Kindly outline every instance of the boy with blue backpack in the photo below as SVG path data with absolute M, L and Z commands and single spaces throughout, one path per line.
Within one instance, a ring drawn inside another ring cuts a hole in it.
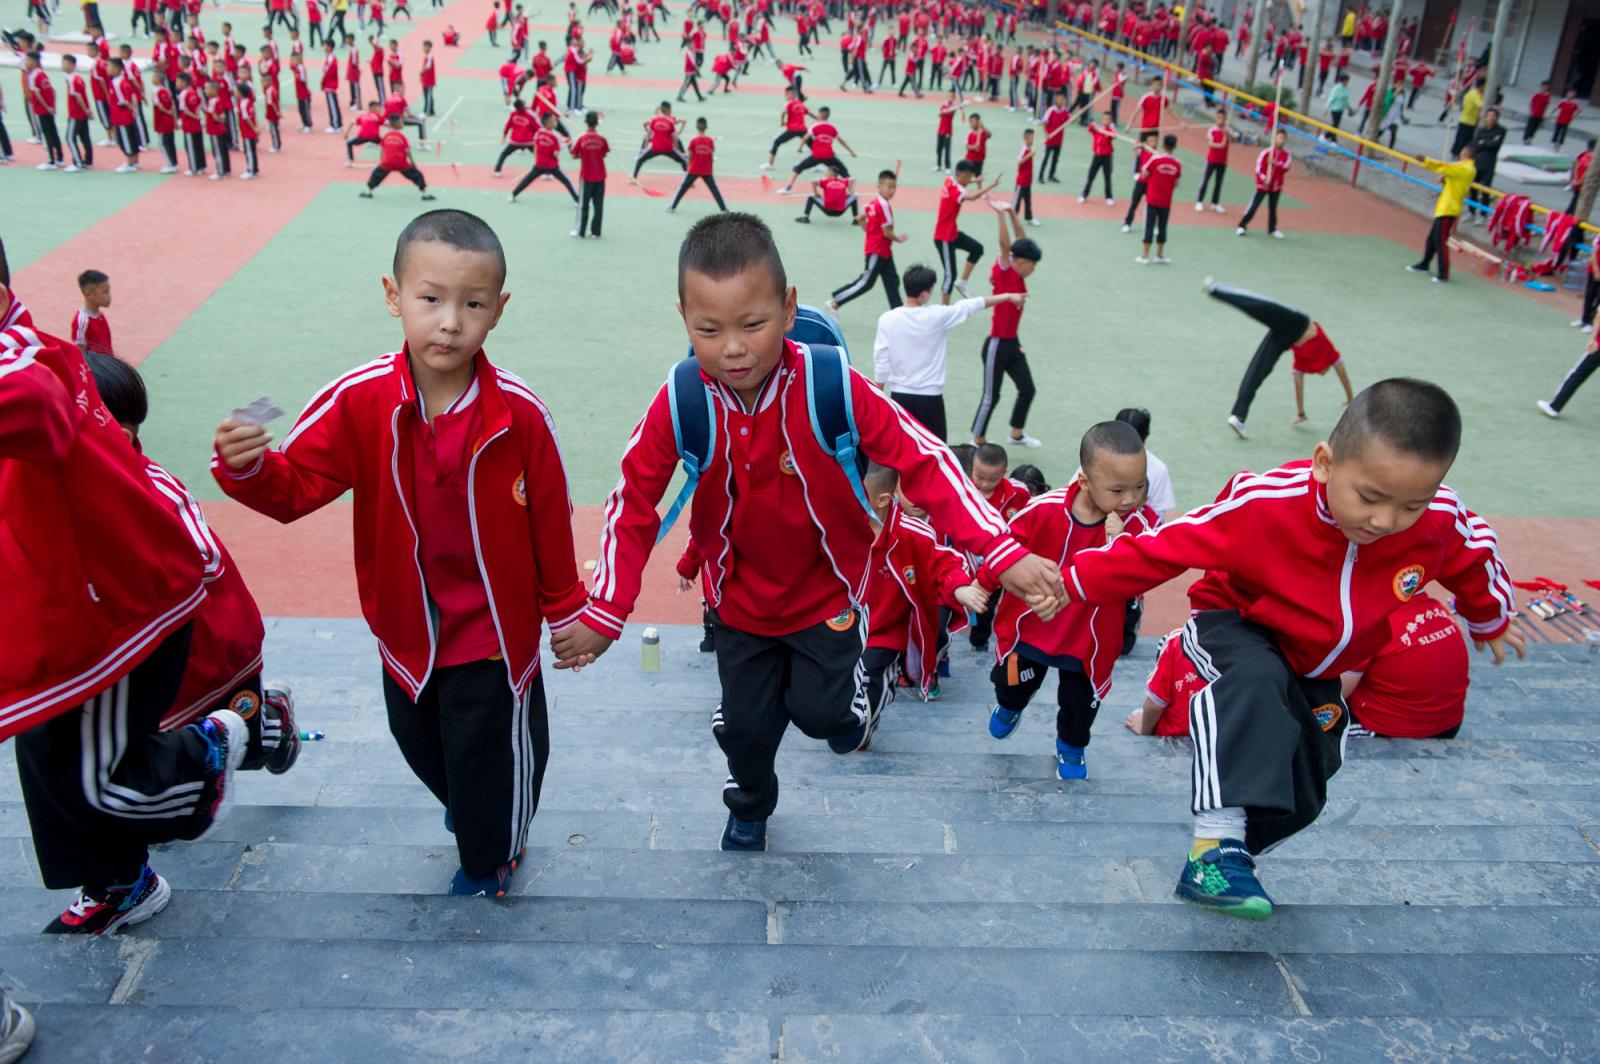
M 618 639 L 640 591 L 642 572 L 663 523 L 656 509 L 681 459 L 690 481 L 665 519 L 669 526 L 695 488 L 689 519 L 711 611 L 723 698 L 711 725 L 727 760 L 725 850 L 765 850 L 766 823 L 778 801 L 775 755 L 789 723 L 847 755 L 869 740 L 873 725 L 861 661 L 867 638 L 866 584 L 877 527 L 861 481 L 862 456 L 899 471 L 905 492 L 965 549 L 984 554 L 1002 585 L 1048 617 L 1066 597 L 1055 565 L 1023 550 L 963 474 L 947 447 L 850 367 L 841 336 L 814 310 L 801 313 L 768 226 L 747 212 L 707 216 L 690 229 L 679 251 L 678 304 L 694 352 L 659 389 L 624 450 L 621 479 L 608 500 L 593 592 L 581 620 L 552 639 L 559 668 L 582 668 Z

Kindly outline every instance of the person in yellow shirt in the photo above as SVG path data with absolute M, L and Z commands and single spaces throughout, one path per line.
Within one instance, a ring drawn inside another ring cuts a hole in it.
M 1466 197 L 1477 175 L 1474 145 L 1469 142 L 1458 149 L 1456 162 L 1443 161 L 1419 156 L 1418 163 L 1441 176 L 1442 187 L 1435 205 L 1433 222 L 1428 235 L 1421 261 L 1406 267 L 1409 272 L 1427 273 L 1436 253 L 1438 257 L 1438 274 L 1432 279 L 1436 283 L 1448 282 L 1449 276 L 1450 256 L 1448 242 L 1454 232 Z
M 1458 125 L 1452 145 L 1451 153 L 1458 153 L 1462 145 L 1473 141 L 1484 104 L 1485 77 L 1479 77 L 1462 98 Z
M 1346 10 L 1341 28 L 1340 35 L 1344 46 L 1348 48 L 1352 46 L 1355 34 L 1357 19 L 1354 8 Z

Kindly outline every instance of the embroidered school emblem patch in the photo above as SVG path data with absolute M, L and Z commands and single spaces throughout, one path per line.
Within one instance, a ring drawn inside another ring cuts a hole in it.
M 254 691 L 246 689 L 238 691 L 231 696 L 228 702 L 228 708 L 235 712 L 245 720 L 249 720 L 256 714 L 260 707 L 260 700 Z
M 1016 507 L 1012 507 L 1004 510 L 1004 516 L 1008 523 L 1013 519 L 1019 511 Z
M 847 631 L 853 627 L 856 619 L 854 608 L 848 608 L 839 615 L 826 621 L 826 625 L 830 630 L 841 633 Z
M 786 450 L 779 456 L 779 464 L 780 472 L 784 474 L 793 476 L 797 475 L 797 470 L 791 452 Z
M 909 585 L 914 585 L 916 582 L 916 569 L 912 566 L 906 566 L 902 572 L 905 582 Z
M 1425 571 L 1421 565 L 1411 565 L 1400 570 L 1394 577 L 1393 588 L 1396 597 L 1403 602 L 1407 601 L 1415 595 L 1422 585 Z
M 1323 731 L 1329 732 L 1338 724 L 1343 712 L 1342 706 L 1336 703 L 1329 703 L 1316 708 L 1313 712 L 1316 720 Z
M 512 495 L 515 502 L 519 505 L 525 507 L 527 506 L 527 502 L 525 478 L 525 474 L 519 474 L 513 484 L 512 489 Z

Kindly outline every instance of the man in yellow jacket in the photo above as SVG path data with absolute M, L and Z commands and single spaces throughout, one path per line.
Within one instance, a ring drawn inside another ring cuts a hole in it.
M 1435 283 L 1448 282 L 1450 261 L 1448 242 L 1454 231 L 1463 207 L 1464 200 L 1476 177 L 1475 150 L 1471 142 L 1459 148 L 1456 161 L 1450 162 L 1418 156 L 1418 163 L 1441 176 L 1442 187 L 1435 205 L 1433 221 L 1426 241 L 1423 258 L 1420 262 L 1407 266 L 1407 271 L 1427 273 L 1436 253 L 1439 260 L 1437 276 L 1433 278 Z

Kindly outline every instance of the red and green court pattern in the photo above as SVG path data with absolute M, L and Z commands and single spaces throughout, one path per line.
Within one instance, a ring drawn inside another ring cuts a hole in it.
M 1040 465 L 1054 485 L 1072 472 L 1081 431 L 1127 405 L 1153 412 L 1152 451 L 1168 461 L 1181 507 L 1207 502 L 1233 472 L 1305 456 L 1336 420 L 1343 395 L 1332 376 L 1307 381 L 1309 425 L 1291 429 L 1292 387 L 1287 358 L 1259 395 L 1244 443 L 1223 425 L 1240 375 L 1261 336 L 1259 326 L 1200 294 L 1205 275 L 1298 305 L 1326 326 L 1358 387 L 1387 375 L 1416 375 L 1447 385 L 1466 415 L 1466 442 L 1450 482 L 1496 526 L 1516 577 L 1600 578 L 1600 382 L 1578 396 L 1558 423 L 1535 410 L 1583 351 L 1575 292 L 1538 295 L 1491 280 L 1463 257 L 1449 286 L 1403 271 L 1416 258 L 1428 221 L 1301 170 L 1290 175 L 1280 223 L 1288 239 L 1267 239 L 1263 215 L 1246 239 L 1234 235 L 1256 149 L 1234 146 L 1221 215 L 1190 208 L 1203 163 L 1199 129 L 1181 130 L 1183 167 L 1166 266 L 1136 266 L 1138 232 L 1120 232 L 1131 176 L 1130 146 L 1117 145 L 1114 207 L 1075 201 L 1088 164 L 1088 134 L 1069 131 L 1058 184 L 1035 188 L 1043 252 L 1020 333 L 1040 392 L 1027 427 L 1045 446 L 1012 457 Z M 299 134 L 285 121 L 283 154 L 262 154 L 262 179 L 249 183 L 154 175 L 158 155 L 146 154 L 144 174 L 115 175 L 109 148 L 94 173 L 37 173 L 42 149 L 19 144 L 19 164 L 0 171 L 0 225 L 18 290 L 44 329 L 65 334 L 76 299 L 74 276 L 87 267 L 112 275 L 117 352 L 142 366 L 153 396 L 144 445 L 200 496 L 269 615 L 356 615 L 347 501 L 285 528 L 224 501 L 206 470 L 213 427 L 231 409 L 264 394 L 295 411 L 328 379 L 401 343 L 380 293 L 396 233 L 422 207 L 412 186 L 393 178 L 369 202 L 356 196 L 373 156 L 349 170 L 316 92 L 316 133 Z M 665 211 L 679 171 L 661 159 L 646 167 L 643 191 L 626 184 L 645 118 L 679 87 L 681 0 L 625 77 L 602 75 L 609 25 L 588 24 L 597 57 L 588 97 L 612 146 L 603 240 L 571 240 L 575 213 L 563 189 L 542 180 L 511 206 L 506 197 L 520 170 L 490 177 L 505 112 L 495 71 L 508 48 L 488 44 L 485 0 L 460 0 L 389 27 L 405 51 L 414 110 L 422 40 L 434 40 L 439 76 L 431 145 L 416 152 L 440 205 L 474 211 L 495 226 L 508 251 L 510 305 L 487 347 L 491 358 L 527 378 L 554 412 L 571 478 L 579 561 L 594 558 L 600 511 L 628 432 L 686 343 L 674 306 L 675 248 L 688 225 L 715 207 L 697 187 L 675 215 Z M 709 118 L 720 185 L 732 204 L 771 223 L 802 301 L 818 304 L 861 270 L 861 234 L 842 219 L 795 224 L 804 197 L 775 194 L 795 156 L 788 144 L 769 182 L 758 168 L 777 129 L 783 82 L 775 66 L 757 61 L 735 93 L 676 107 L 678 115 Z M 811 107 L 825 106 L 859 158 L 845 157 L 868 195 L 875 172 L 903 164 L 896 206 L 899 267 L 932 262 L 933 199 L 944 175 L 931 171 L 938 100 L 840 92 L 836 35 L 803 62 Z M 953 439 L 962 439 L 980 390 L 979 353 L 986 325 L 975 319 L 952 336 L 948 399 Z M 636 620 L 696 621 L 699 603 L 675 592 L 666 549 L 654 562 Z M 1005 170 L 1006 195 L 1026 119 L 1000 105 L 979 108 L 993 134 L 988 171 Z M 870 373 L 874 321 L 887 305 L 877 289 L 841 312 L 856 366 Z M 206 6 L 201 25 L 213 36 L 226 19 L 253 56 L 263 15 L 259 4 Z M 987 246 L 972 292 L 986 292 L 996 217 L 981 205 L 966 208 L 962 227 Z M 533 8 L 533 37 L 561 55 L 560 4 Z M 1146 630 L 1162 629 L 1182 606 L 1177 583 L 1156 598 Z M 773 41 L 786 61 L 796 54 L 792 20 L 779 19 Z M 106 1 L 100 8 L 112 32 L 126 31 L 130 6 Z M 1008 385 L 990 433 L 999 437 L 1011 405 Z M 462 31 L 462 48 L 438 44 L 448 24 Z M 23 118 L 15 107 L 7 117 L 15 141 Z

